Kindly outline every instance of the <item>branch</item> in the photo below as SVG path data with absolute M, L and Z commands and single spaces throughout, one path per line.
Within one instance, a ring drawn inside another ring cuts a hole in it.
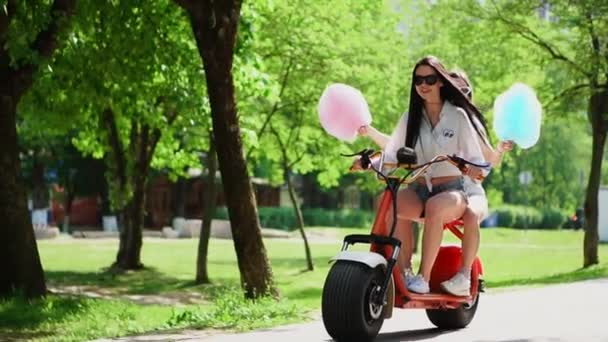
M 272 117 L 276 112 L 278 108 L 278 103 L 280 102 L 287 84 L 289 77 L 293 64 L 293 58 L 290 58 L 281 82 L 281 86 L 280 91 L 278 97 L 279 99 L 274 103 L 273 108 L 268 116 L 265 121 L 262 127 L 258 133 L 258 136 L 262 135 L 264 132 L 267 125 Z
M 42 56 L 47 58 L 51 56 L 52 52 L 55 50 L 57 43 L 57 38 L 60 28 L 60 22 L 64 17 L 68 17 L 72 15 L 76 4 L 76 0 L 55 0 L 51 8 L 51 20 L 47 28 L 38 33 L 38 34 L 31 47 Z
M 76 0 L 54 0 L 50 10 L 50 22 L 46 28 L 39 32 L 31 46 L 31 48 L 43 58 L 49 58 L 57 46 L 57 40 L 61 26 L 72 14 L 75 8 Z M 19 69 L 14 70 L 13 79 L 13 96 L 18 100 L 23 94 L 33 84 L 33 73 L 37 70 L 37 66 L 30 61 L 24 64 Z M 0 60 L 2 65 L 0 67 L 4 67 L 6 56 L 2 55 Z
M 139 126 L 139 122 L 132 118 L 131 120 L 130 137 L 129 149 L 132 156 L 135 156 L 137 152 L 137 145 L 139 141 L 140 135 Z
M 138 166 L 137 164 L 135 172 L 139 174 L 137 176 L 141 177 L 146 174 L 148 170 L 149 164 L 149 160 L 151 159 L 151 155 L 149 155 L 149 148 L 148 150 L 150 135 L 150 127 L 147 123 L 141 126 L 141 131 L 139 135 L 139 144 L 137 153 L 137 159 L 136 163 L 140 163 Z
M 296 157 L 288 166 L 290 169 L 294 167 L 295 165 L 301 161 L 306 154 L 306 152 L 304 151 L 302 151 L 301 154 Z
M 17 5 L 16 0 L 8 0 L 4 8 L 0 8 L 0 41 L 2 44 L 0 47 L 4 53 L 4 48 L 6 41 L 6 37 L 10 23 L 14 17 L 16 10 Z
M 282 79 L 281 86 L 279 94 L 278 99 L 274 104 L 270 112 L 266 118 L 261 128 L 257 133 L 258 139 L 262 136 L 271 119 L 278 110 L 279 106 L 279 102 L 281 101 L 284 91 L 287 85 L 287 83 L 293 64 L 293 58 L 290 58 L 289 63 L 284 74 Z M 251 148 L 248 152 L 245 160 L 249 160 L 255 148 Z
M 126 163 L 123 148 L 119 137 L 114 114 L 111 109 L 108 108 L 103 111 L 101 115 L 103 126 L 107 131 L 109 140 L 109 144 L 113 153 L 116 165 L 117 173 L 116 175 L 119 180 L 121 188 L 124 189 L 126 182 Z
M 591 84 L 586 83 L 584 84 L 579 84 L 565 89 L 555 96 L 549 100 L 549 101 L 546 106 L 542 106 L 545 107 L 550 108 L 551 104 L 556 102 L 560 99 L 562 98 L 571 96 L 582 89 L 587 88 L 592 88 Z
M 275 137 L 279 145 L 280 150 L 283 157 L 281 158 L 283 159 L 281 163 L 285 169 L 288 165 L 288 158 L 286 148 L 281 139 L 279 134 L 275 129 L 273 125 L 271 123 L 270 128 L 270 129 L 272 133 Z
M 286 145 L 290 147 L 292 140 L 293 137 L 296 142 L 298 140 L 299 136 L 301 130 L 300 129 L 302 125 L 303 117 L 301 109 L 300 111 L 295 112 L 299 114 L 298 119 L 294 126 L 291 127 L 295 127 L 295 135 L 292 133 L 294 133 L 294 129 L 291 130 Z
M 605 77 L 608 81 L 608 53 L 605 54 L 606 64 L 605 64 L 606 66 Z M 608 51 L 608 38 L 606 41 L 605 47 L 605 51 Z
M 579 65 L 561 53 L 561 52 L 539 36 L 532 30 L 523 24 L 508 19 L 503 16 L 497 4 L 493 1 L 494 6 L 496 10 L 496 18 L 509 26 L 523 38 L 535 44 L 550 54 L 553 59 L 560 60 L 570 65 L 574 69 L 590 79 L 592 75 L 586 71 Z
M 318 103 L 318 99 L 310 98 L 306 98 L 308 99 L 302 99 L 302 100 L 289 103 L 285 103 L 277 108 L 277 111 L 283 111 L 291 107 L 298 108 L 307 107 L 312 106 Z
M 10 23 L 14 16 L 16 9 L 16 2 L 13 0 L 9 0 L 5 7 L 0 9 L 0 73 L 4 79 L 9 79 L 10 75 L 12 71 L 10 65 L 11 59 L 9 54 L 6 49 L 7 45 L 7 38 L 8 30 Z
M 296 127 L 297 130 L 295 136 L 295 138 L 296 142 L 299 138 L 299 135 L 301 131 L 302 124 L 303 118 L 305 113 L 302 111 L 298 111 L 299 115 L 299 121 Z M 307 148 L 303 149 L 299 155 L 295 157 L 295 158 L 290 165 L 290 168 L 293 168 L 296 164 L 300 162 L 307 153 Z
M 598 81 L 599 72 L 600 48 L 600 43 L 594 27 L 594 23 L 590 12 L 587 11 L 585 14 L 589 24 L 588 28 L 594 53 L 592 58 L 594 63 L 592 67 L 594 71 L 591 80 L 593 85 L 597 87 Z
M 162 132 L 160 128 L 156 127 L 153 131 L 151 136 L 150 145 L 147 151 L 148 155 L 148 158 L 152 158 L 153 154 L 158 143 L 162 135 Z M 165 117 L 167 121 L 168 126 L 171 126 L 177 117 L 179 113 L 175 110 L 170 110 L 172 111 L 166 111 L 165 113 Z

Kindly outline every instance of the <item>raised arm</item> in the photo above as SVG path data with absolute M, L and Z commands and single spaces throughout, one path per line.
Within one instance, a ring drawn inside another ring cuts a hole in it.
M 358 130 L 358 134 L 361 136 L 367 136 L 383 150 L 390 139 L 390 136 L 387 135 L 377 130 L 377 129 L 370 125 L 371 126 L 361 126 Z
M 484 143 L 480 143 L 485 160 L 490 163 L 493 167 L 497 167 L 501 163 L 504 152 L 511 151 L 513 144 L 511 141 L 502 141 L 497 144 L 496 150 L 491 148 L 491 147 Z

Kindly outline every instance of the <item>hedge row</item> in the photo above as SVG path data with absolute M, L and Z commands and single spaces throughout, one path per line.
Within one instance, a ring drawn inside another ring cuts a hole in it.
M 497 214 L 497 226 L 501 227 L 516 228 L 525 228 L 523 227 L 538 229 L 555 229 L 563 227 L 567 222 L 569 217 L 562 209 L 554 208 L 537 208 L 513 205 L 503 205 L 503 206 L 492 208 L 491 211 Z
M 563 210 L 555 208 L 537 208 L 513 205 L 504 205 L 490 209 L 497 215 L 496 226 L 511 228 L 554 229 L 563 227 L 568 220 L 568 216 Z M 330 210 L 318 208 L 302 209 L 305 226 L 350 227 L 370 227 L 374 219 L 374 213 L 370 211 L 352 209 Z M 258 207 L 260 222 L 262 227 L 289 230 L 296 229 L 296 222 L 293 207 Z M 227 208 L 221 207 L 216 210 L 215 219 L 228 219 Z
M 374 213 L 370 211 L 349 209 L 333 210 L 327 210 L 318 208 L 302 209 L 303 218 L 305 226 L 351 227 L 365 227 L 372 225 L 374 217 Z M 258 211 L 261 227 L 289 230 L 296 229 L 297 225 L 293 208 L 289 207 L 259 207 Z M 228 219 L 227 209 L 224 206 L 216 210 L 215 218 L 220 219 Z

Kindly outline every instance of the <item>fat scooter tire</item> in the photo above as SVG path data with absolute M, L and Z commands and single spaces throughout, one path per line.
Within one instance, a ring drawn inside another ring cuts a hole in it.
M 340 260 L 332 265 L 327 277 L 323 288 L 322 303 L 322 316 L 324 325 L 329 335 L 337 342 L 346 341 L 362 342 L 373 341 L 377 335 L 383 323 L 386 306 L 379 307 L 371 304 L 370 295 L 375 287 L 381 286 L 385 276 L 382 267 L 371 268 L 367 265 L 357 262 Z
M 478 293 L 473 304 L 468 305 L 464 304 L 455 309 L 427 309 L 426 312 L 428 318 L 438 328 L 446 330 L 452 330 L 465 328 L 471 322 L 475 315 L 479 302 L 480 293 Z

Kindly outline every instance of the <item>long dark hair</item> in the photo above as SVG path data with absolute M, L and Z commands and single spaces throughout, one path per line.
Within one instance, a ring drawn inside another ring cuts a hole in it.
M 464 90 L 468 85 L 461 77 L 452 77 L 449 72 L 435 56 L 426 56 L 417 62 L 412 72 L 412 80 L 410 94 L 409 110 L 405 145 L 413 149 L 419 137 L 424 101 L 421 96 L 417 93 L 414 82 L 415 72 L 419 66 L 426 65 L 432 67 L 439 77 L 443 84 L 440 91 L 441 100 L 451 102 L 452 104 L 465 110 L 469 120 L 476 131 L 483 141 L 488 141 L 487 126 L 484 118 L 479 109 L 475 106 L 464 92 Z M 477 118 L 482 127 L 477 127 L 479 126 L 473 118 L 473 116 Z

